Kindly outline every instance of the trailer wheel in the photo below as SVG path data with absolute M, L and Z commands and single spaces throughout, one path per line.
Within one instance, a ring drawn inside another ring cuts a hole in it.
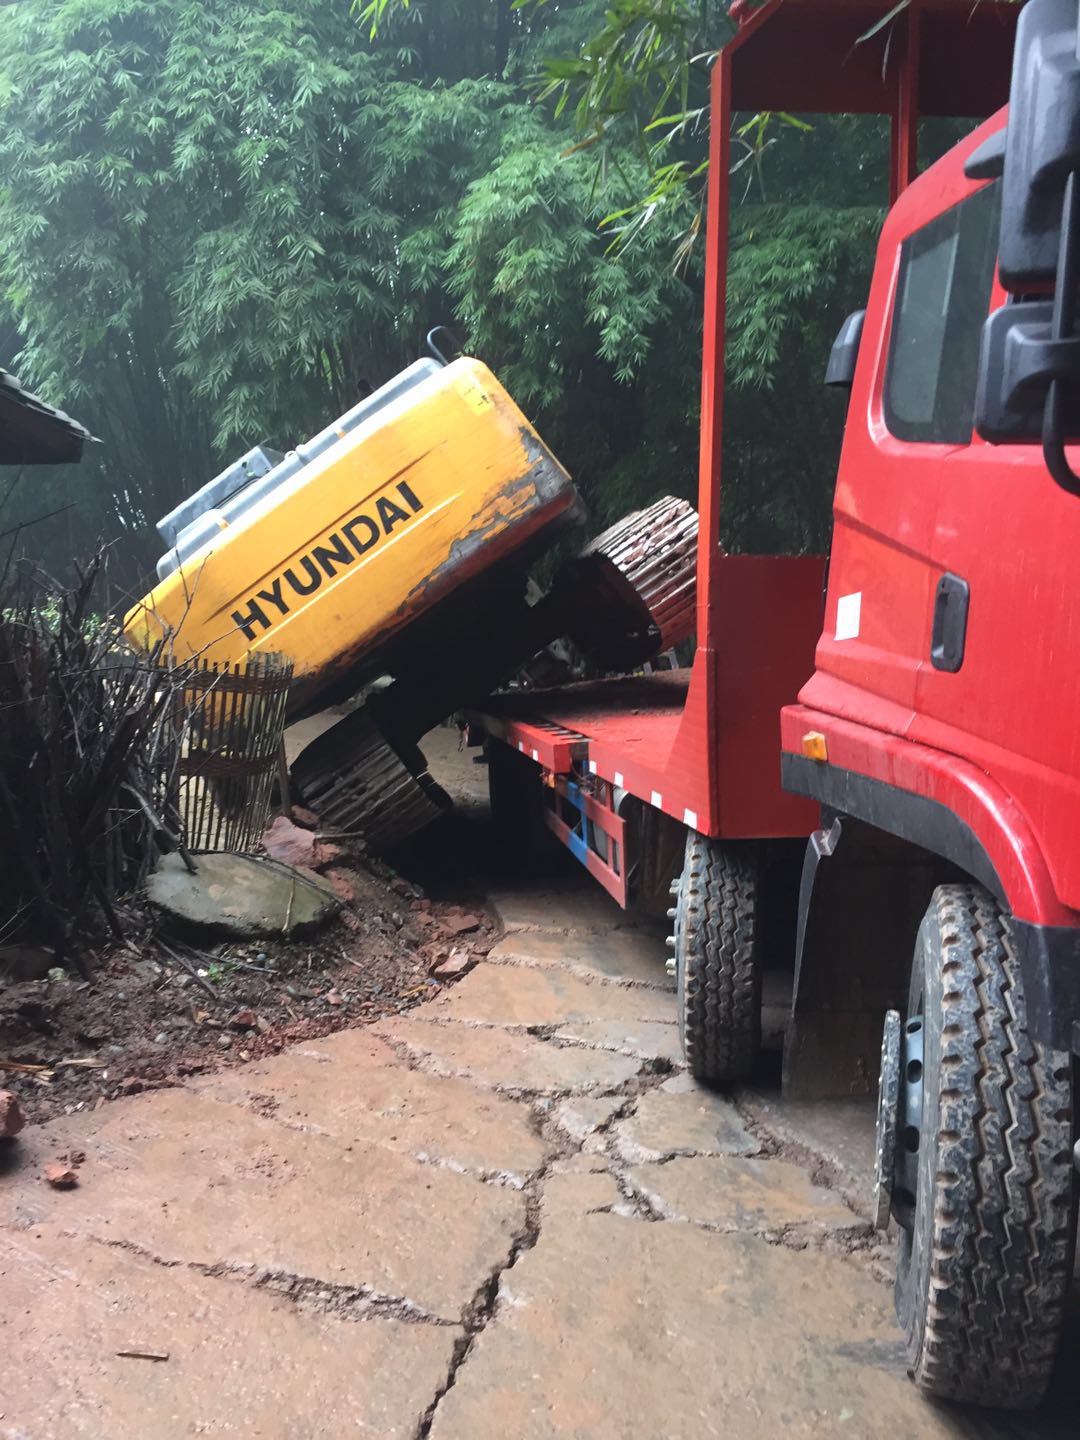
M 1039 1402 L 1050 1377 L 1059 1341 L 1072 1262 L 1075 1223 L 1071 1058 L 1036 1045 L 1026 1033 L 1026 1012 L 1007 917 L 989 893 L 976 885 L 947 885 L 936 889 L 916 940 L 906 1020 L 901 1032 L 895 1126 L 891 1208 L 901 1227 L 896 1284 L 897 1315 L 906 1333 L 910 1373 L 920 1389 L 941 1398 L 1025 1409 Z
M 684 1057 L 694 1077 L 714 1085 L 745 1078 L 752 1071 L 760 1046 L 761 1018 L 761 982 L 757 942 L 758 877 L 755 862 L 747 848 L 712 840 L 692 830 L 687 835 L 683 872 L 676 888 L 674 944 L 680 1030 Z

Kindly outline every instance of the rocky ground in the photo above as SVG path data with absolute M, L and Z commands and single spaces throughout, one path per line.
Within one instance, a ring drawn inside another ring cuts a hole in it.
M 305 942 L 216 942 L 156 934 L 137 944 L 113 948 L 95 958 L 89 980 L 57 972 L 52 978 L 0 987 L 0 1086 L 16 1095 L 27 1121 L 94 1108 L 117 1096 L 179 1083 L 186 1077 L 273 1054 L 297 1042 L 407 1011 L 433 997 L 462 958 L 484 953 L 494 938 L 492 922 L 481 906 L 470 910 L 397 891 L 381 876 L 356 867 L 350 871 L 354 896 L 337 921 Z
M 0 1438 L 236 1435 L 294 1440 L 347 1434 L 441 1440 L 697 1440 L 790 1436 L 1073 1437 L 1079 1394 L 1068 1364 L 1043 1414 L 1021 1419 L 928 1405 L 909 1384 L 891 1306 L 891 1243 L 870 1230 L 859 1177 L 845 1171 L 845 1154 L 865 1146 L 866 1130 L 784 1106 L 769 1088 L 724 1097 L 695 1088 L 680 1063 L 673 997 L 653 932 L 636 928 L 601 895 L 570 876 L 489 888 L 501 935 L 485 957 L 423 1007 L 289 1046 L 284 1052 L 33 1126 L 0 1148 Z M 466 809 L 448 884 L 459 886 L 476 860 Z M 43 1177 L 55 1162 L 72 1168 L 76 1184 L 60 1190 Z
M 316 866 L 331 879 L 343 904 L 339 916 L 316 934 L 294 940 L 237 941 L 177 928 L 147 914 L 126 945 L 107 944 L 88 958 L 88 977 L 55 969 L 34 980 L 0 985 L 0 1088 L 14 1094 L 27 1122 L 93 1109 L 118 1096 L 179 1083 L 187 1077 L 274 1054 L 295 1043 L 404 1012 L 430 999 L 474 958 L 486 953 L 495 938 L 494 924 L 481 895 L 458 874 L 444 896 L 429 897 L 423 885 L 374 858 L 318 843 L 314 832 L 294 830 L 296 855 L 282 848 L 282 859 Z M 459 765 L 458 792 L 467 805 L 486 785 L 485 774 Z M 436 752 L 457 758 L 457 731 L 443 731 L 434 736 Z M 289 736 L 293 750 L 304 744 L 325 722 L 308 721 Z

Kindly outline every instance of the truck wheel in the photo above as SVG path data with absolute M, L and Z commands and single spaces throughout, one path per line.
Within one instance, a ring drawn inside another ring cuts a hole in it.
M 899 1036 L 899 1085 L 887 1087 L 897 1106 L 894 1135 L 891 1210 L 901 1226 L 896 1283 L 896 1313 L 906 1333 L 910 1373 L 920 1389 L 937 1397 L 1019 1409 L 1037 1404 L 1050 1378 L 1060 1335 L 1072 1262 L 1075 1221 L 1071 1058 L 1036 1045 L 1027 1035 L 1025 1005 L 1006 916 L 990 894 L 976 884 L 938 887 L 918 933 L 911 976 L 908 1011 Z M 882 1075 L 889 1066 L 889 1028 L 887 1024 Z
M 711 1084 L 728 1083 L 750 1075 L 759 1052 L 761 1025 L 761 980 L 757 949 L 757 870 L 747 849 L 710 839 L 692 830 L 687 835 L 683 872 L 674 890 L 677 900 L 672 915 L 675 921 L 674 945 L 681 1041 L 686 1062 L 695 1078 Z

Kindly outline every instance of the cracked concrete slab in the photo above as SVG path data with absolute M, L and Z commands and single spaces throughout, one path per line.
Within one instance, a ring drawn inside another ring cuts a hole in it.
M 564 968 L 587 977 L 634 983 L 674 992 L 676 982 L 666 975 L 665 963 L 667 953 L 663 935 L 644 931 L 602 931 L 594 933 L 573 932 L 566 934 L 543 931 L 521 931 L 508 934 L 493 947 L 488 956 L 490 962 Z
M 723 1098 L 697 1088 L 681 1063 L 673 997 L 656 987 L 619 983 L 618 954 L 647 959 L 639 936 L 597 891 L 545 898 L 532 915 L 567 923 L 511 932 L 504 952 L 421 1012 L 297 1047 L 280 1057 L 30 1130 L 0 1151 L 0 1440 L 246 1434 L 277 1440 L 354 1434 L 415 1440 L 678 1440 L 875 1436 L 898 1427 L 913 1440 L 989 1434 L 982 1424 L 927 1404 L 907 1382 L 887 1277 L 888 1245 L 872 1249 L 859 1219 L 813 1177 L 834 1183 L 839 1165 L 816 1158 L 809 1113 L 739 1095 L 748 1123 Z M 993 1423 L 995 1436 L 1074 1440 L 1076 1407 L 1067 1397 L 1050 1424 Z M 55 1193 L 41 1181 L 43 1162 L 73 1148 L 87 1152 L 76 1190 Z M 142 1346 L 170 1354 L 167 1363 L 120 1359 L 114 1351 Z
M 114 1103 L 91 1117 L 65 1120 L 28 1132 L 21 1165 L 38 1174 L 46 1158 L 77 1145 L 86 1155 L 77 1189 L 60 1193 L 38 1182 L 0 1191 L 0 1224 L 19 1227 L 57 1223 L 74 1235 L 133 1247 L 163 1260 L 250 1268 L 255 1272 L 281 1272 L 403 1297 L 435 1315 L 455 1320 L 483 1280 L 508 1253 L 525 1216 L 521 1193 L 419 1162 L 381 1146 L 301 1132 L 190 1091 L 173 1089 Z
M 876 1096 L 820 1101 L 782 1101 L 777 1094 L 748 1089 L 739 1091 L 739 1099 L 753 1118 L 761 1123 L 783 1143 L 809 1150 L 820 1157 L 833 1171 L 846 1198 L 868 1219 L 873 1215 L 875 1201 L 874 1168 L 876 1145 Z
M 557 1174 L 547 1177 L 544 1186 L 541 1210 L 541 1224 L 545 1225 L 561 1218 L 574 1219 L 615 1206 L 623 1199 L 614 1176 L 608 1171 Z
M 537 1242 L 502 1279 L 494 1320 L 477 1339 L 467 1364 L 435 1412 L 432 1440 L 503 1440 L 507 1435 L 539 1440 L 624 1440 L 629 1437 L 701 1440 L 703 1436 L 796 1437 L 874 1436 L 897 1428 L 913 1440 L 944 1440 L 957 1434 L 952 1417 L 929 1408 L 908 1382 L 889 1291 L 838 1258 L 768 1245 L 749 1236 L 722 1236 L 687 1227 L 594 1215 L 560 1217 L 545 1225 Z
M 601 1171 L 609 1171 L 610 1167 L 608 1158 L 602 1154 L 581 1151 L 553 1161 L 549 1168 L 548 1175 L 577 1175 L 595 1173 Z
M 439 1074 L 468 1078 L 486 1086 L 511 1092 L 544 1095 L 582 1094 L 592 1091 L 615 1091 L 636 1075 L 641 1062 L 633 1056 L 588 1050 L 578 1046 L 560 1046 L 527 1034 L 488 1027 L 440 1023 L 408 1018 L 381 1023 L 378 1034 L 406 1049 L 414 1061 Z
M 613 1128 L 612 1149 L 627 1164 L 638 1164 L 680 1155 L 751 1155 L 760 1149 L 760 1141 L 753 1136 L 731 1100 L 700 1087 L 688 1089 L 682 1085 L 682 1075 L 641 1096 L 632 1113 Z
M 390 1045 L 367 1030 L 351 1030 L 305 1044 L 274 1058 L 200 1079 L 193 1088 L 214 1098 L 242 1105 L 282 1122 L 332 1136 L 347 1143 L 360 1140 L 483 1174 L 501 1173 L 520 1182 L 543 1163 L 544 1145 L 534 1129 L 527 1107 L 492 1093 L 484 1093 L 464 1080 L 406 1069 Z
M 658 1060 L 671 1067 L 680 1067 L 683 1063 L 681 1045 L 678 1029 L 674 1022 L 621 1019 L 580 1019 L 558 1023 L 554 1028 L 555 1038 L 637 1057 L 644 1060 Z
M 633 920 L 616 902 L 597 886 L 589 882 L 570 885 L 564 881 L 554 885 L 518 887 L 511 891 L 497 890 L 489 894 L 489 902 L 506 932 L 535 931 L 565 932 L 570 931 L 607 932 L 614 928 L 633 926 Z
M 609 1123 L 612 1117 L 625 1102 L 622 1096 L 607 1096 L 598 1098 L 584 1097 L 565 1100 L 554 1111 L 554 1121 L 559 1128 L 574 1144 L 580 1144 L 596 1131 Z
M 675 996 L 642 987 L 628 987 L 591 981 L 555 968 L 529 968 L 483 963 L 475 967 L 449 994 L 432 1005 L 433 1016 L 505 1026 L 542 1026 L 576 1021 L 671 1022 L 675 1017 Z
M 4 1378 L 0 1395 L 0 1434 L 10 1440 L 103 1440 L 177 1440 L 199 1434 L 257 1436 L 262 1440 L 295 1440 L 301 1436 L 355 1434 L 412 1440 L 429 1398 L 445 1375 L 460 1329 L 388 1320 L 351 1324 L 329 1314 L 298 1310 L 290 1301 L 253 1286 L 206 1276 L 182 1266 L 164 1269 L 119 1250 L 86 1244 L 51 1225 L 21 1232 L 0 1232 L 0 1282 L 4 1297 L 0 1328 Z M 120 1356 L 116 1351 L 135 1349 L 168 1356 L 163 1362 Z
M 839 1234 L 865 1230 L 865 1223 L 832 1191 L 814 1184 L 803 1169 L 786 1161 L 735 1156 L 713 1157 L 678 1157 L 666 1163 L 637 1166 L 626 1173 L 629 1184 L 660 1215 L 667 1219 L 691 1221 L 716 1227 L 757 1231 L 783 1231 L 796 1227 L 807 1232 Z

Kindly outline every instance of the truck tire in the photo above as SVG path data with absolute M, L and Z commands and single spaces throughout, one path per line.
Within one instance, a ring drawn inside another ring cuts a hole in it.
M 694 1078 L 710 1084 L 726 1084 L 746 1077 L 752 1072 L 761 1043 L 761 978 L 758 957 L 758 876 L 752 853 L 743 847 L 710 839 L 694 831 L 688 831 L 683 869 L 676 893 L 674 945 L 680 1031 L 684 1056 Z
M 1027 1035 L 1025 1005 L 1006 913 L 981 886 L 953 884 L 937 888 L 917 936 L 902 1043 L 921 1044 L 922 1060 L 902 1059 L 896 1174 L 893 1211 L 901 1224 L 895 1306 L 906 1335 L 910 1373 L 920 1389 L 939 1398 L 1021 1409 L 1039 1403 L 1051 1375 L 1061 1331 L 1073 1256 L 1075 1221 L 1071 1057 L 1036 1045 Z

